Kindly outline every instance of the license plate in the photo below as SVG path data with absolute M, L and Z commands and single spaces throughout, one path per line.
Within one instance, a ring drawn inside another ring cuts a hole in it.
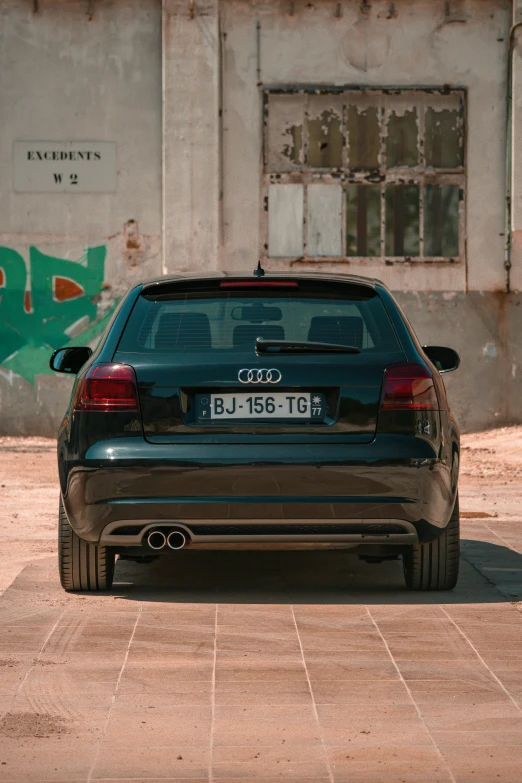
M 297 393 L 279 392 L 256 394 L 245 392 L 236 393 L 210 394 L 201 394 L 196 396 L 197 417 L 200 421 L 209 420 L 251 419 L 262 420 L 296 419 L 307 420 L 323 420 L 325 410 L 324 395 L 319 393 Z

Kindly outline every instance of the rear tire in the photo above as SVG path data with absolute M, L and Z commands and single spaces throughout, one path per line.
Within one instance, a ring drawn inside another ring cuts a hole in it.
M 403 563 L 405 579 L 407 588 L 411 590 L 452 590 L 457 583 L 459 570 L 460 548 L 459 517 L 459 500 L 457 495 L 451 518 L 447 526 L 441 536 L 432 542 L 412 546 L 408 552 L 403 555 Z
M 115 562 L 115 554 L 109 548 L 88 543 L 78 537 L 70 525 L 64 510 L 62 501 L 60 498 L 59 511 L 58 554 L 60 579 L 62 587 L 67 591 L 97 592 L 109 590 L 112 586 Z

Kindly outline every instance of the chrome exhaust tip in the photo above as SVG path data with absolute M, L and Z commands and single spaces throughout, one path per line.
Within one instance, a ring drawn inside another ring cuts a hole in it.
M 148 544 L 150 548 L 156 550 L 160 550 L 164 548 L 166 544 L 167 540 L 163 532 L 159 530 L 155 530 L 150 532 L 147 539 Z
M 171 531 L 167 538 L 167 543 L 170 548 L 174 550 L 178 550 L 183 548 L 186 543 L 186 537 L 181 531 L 175 530 Z

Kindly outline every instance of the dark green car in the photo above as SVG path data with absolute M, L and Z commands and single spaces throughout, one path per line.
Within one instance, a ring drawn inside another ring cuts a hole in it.
M 387 287 L 377 281 L 354 276 L 311 274 L 265 274 L 258 270 L 253 274 L 177 275 L 140 283 L 126 294 L 94 354 L 89 348 L 63 348 L 52 355 L 53 370 L 77 374 L 70 404 L 59 431 L 58 456 L 61 488 L 59 557 L 62 586 L 67 590 L 102 591 L 111 587 L 116 553 L 138 561 L 165 555 L 176 557 L 180 548 L 288 547 L 343 548 L 372 563 L 402 556 L 407 587 L 414 589 L 452 589 L 457 582 L 459 557 L 458 493 L 459 431 L 450 411 L 440 373 L 458 367 L 458 356 L 451 348 L 422 347 Z

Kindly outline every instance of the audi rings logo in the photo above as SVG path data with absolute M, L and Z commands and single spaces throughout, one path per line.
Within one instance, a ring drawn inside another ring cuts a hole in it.
M 238 380 L 244 384 L 250 383 L 255 384 L 265 384 L 270 383 L 274 384 L 280 382 L 282 378 L 281 372 L 275 368 L 268 369 L 264 368 L 258 369 L 251 369 L 243 368 L 238 373 Z

